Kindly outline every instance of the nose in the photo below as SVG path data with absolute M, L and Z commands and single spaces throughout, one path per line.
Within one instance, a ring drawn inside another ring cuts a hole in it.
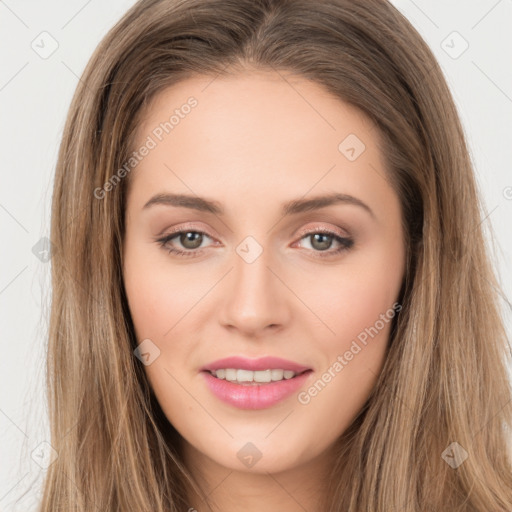
M 234 268 L 229 274 L 226 287 L 222 297 L 219 315 L 221 324 L 228 329 L 238 331 L 242 334 L 252 337 L 261 337 L 271 330 L 275 331 L 283 328 L 288 322 L 291 315 L 289 307 L 290 293 L 279 277 L 278 269 L 273 268 L 270 260 L 265 249 L 253 262 L 246 261 L 236 253 L 233 256 Z

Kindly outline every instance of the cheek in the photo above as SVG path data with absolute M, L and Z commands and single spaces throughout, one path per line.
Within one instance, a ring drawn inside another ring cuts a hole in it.
M 322 439 L 315 440 L 318 450 L 325 448 L 329 440 L 333 440 L 351 424 L 372 392 L 384 362 L 391 328 L 396 312 L 393 308 L 396 296 L 392 294 L 396 289 L 395 285 L 382 286 L 379 281 L 368 276 L 364 279 L 359 276 L 353 276 L 357 286 L 350 283 L 345 276 L 344 285 L 336 294 L 336 301 L 325 302 L 327 313 L 325 320 L 336 334 L 329 336 L 321 336 L 316 339 L 316 350 L 323 355 L 322 364 L 313 381 L 298 396 L 299 407 L 304 410 L 307 418 L 311 418 L 311 423 L 307 428 L 315 432 L 319 420 L 323 425 Z
M 372 252 L 357 254 L 337 271 L 331 272 L 322 281 L 324 286 L 320 286 L 320 280 L 310 281 L 314 286 L 313 300 L 318 306 L 319 315 L 329 327 L 333 334 L 322 338 L 326 344 L 324 348 L 332 357 L 333 351 L 347 350 L 353 339 L 364 339 L 369 329 L 378 340 L 387 338 L 391 322 L 388 317 L 393 318 L 395 313 L 392 308 L 398 297 L 402 280 L 402 266 L 400 257 L 395 258 L 395 254 L 390 251 L 381 250 Z M 379 332 L 376 336 L 375 327 Z
M 316 280 L 315 291 L 322 320 L 335 332 L 330 336 L 319 336 L 316 340 L 316 349 L 323 354 L 323 364 L 315 381 L 304 392 L 299 401 L 312 417 L 330 417 L 328 428 L 332 436 L 348 427 L 371 393 L 383 365 L 392 324 L 397 313 L 395 309 L 403 274 L 401 245 L 381 245 L 359 253 L 353 259 L 348 259 L 339 272 L 330 272 L 322 289 Z
M 193 278 L 184 265 L 181 269 L 179 266 L 172 267 L 165 262 L 165 258 L 159 258 L 149 262 L 144 252 L 137 247 L 128 247 L 124 273 L 124 282 L 130 310 L 138 340 L 149 338 L 162 339 L 187 313 L 190 308 L 205 292 L 208 284 Z
M 168 419 L 176 426 L 182 428 L 181 419 L 192 413 L 191 408 L 190 397 L 178 383 L 183 380 L 179 374 L 191 345 L 184 343 L 172 343 L 173 335 L 180 329 L 182 321 L 194 302 L 204 293 L 196 281 L 187 276 L 178 268 L 172 269 L 163 262 L 155 260 L 148 262 L 149 253 L 136 244 L 127 246 L 124 270 L 124 282 L 130 311 L 138 343 L 148 338 L 161 350 L 158 356 L 151 364 L 143 366 L 145 373 Z M 193 415 L 200 416 L 200 410 L 194 410 Z

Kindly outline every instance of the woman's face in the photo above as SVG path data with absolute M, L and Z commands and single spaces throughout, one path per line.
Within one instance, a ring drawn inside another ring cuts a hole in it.
M 327 93 L 319 84 L 281 73 L 261 72 L 225 77 L 196 77 L 173 86 L 156 96 L 138 130 L 126 212 L 123 271 L 130 310 L 140 346 L 137 352 L 164 413 L 184 439 L 187 453 L 227 468 L 260 473 L 287 470 L 330 454 L 330 447 L 360 411 L 373 387 L 383 363 L 404 270 L 404 246 L 399 199 L 389 184 L 377 144 L 378 131 L 360 112 Z

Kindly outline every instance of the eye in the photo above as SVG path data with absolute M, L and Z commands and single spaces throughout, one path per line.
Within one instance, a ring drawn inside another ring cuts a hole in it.
M 343 237 L 336 233 L 330 231 L 323 228 L 319 228 L 309 232 L 299 240 L 308 240 L 311 249 L 321 257 L 329 257 L 338 254 L 351 248 L 354 243 L 354 239 L 347 237 Z M 338 247 L 336 249 L 330 250 L 334 242 Z
M 202 244 L 206 238 L 214 239 L 205 232 L 200 230 L 183 229 L 167 235 L 156 240 L 162 247 L 170 253 L 178 256 L 189 257 L 195 257 L 202 253 Z M 302 236 L 300 240 L 309 240 L 310 248 L 308 248 L 321 257 L 331 257 L 349 249 L 354 245 L 354 239 L 347 237 L 343 237 L 336 233 L 323 228 L 319 228 L 312 231 L 307 232 Z M 175 243 L 180 244 L 183 249 L 175 247 L 172 243 L 176 238 Z M 333 243 L 339 246 L 331 251 Z
M 199 230 L 180 230 L 165 236 L 157 240 L 158 243 L 170 253 L 185 257 L 196 256 L 200 249 L 205 237 L 208 238 L 212 238 L 206 233 Z M 170 244 L 175 238 L 177 241 L 185 250 L 177 248 Z

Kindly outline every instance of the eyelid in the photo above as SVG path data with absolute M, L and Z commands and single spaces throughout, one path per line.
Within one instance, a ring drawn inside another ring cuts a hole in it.
M 165 230 L 160 235 L 156 235 L 160 238 L 165 238 L 169 237 L 174 234 L 180 233 L 184 231 L 187 231 L 203 233 L 207 235 L 213 239 L 217 239 L 208 229 L 195 225 L 192 223 L 186 223 L 173 228 L 172 227 L 169 231 Z
M 319 232 L 332 234 L 344 238 L 350 238 L 351 236 L 347 231 L 343 232 L 339 229 L 322 226 L 316 226 L 314 227 L 305 227 L 300 229 L 296 236 L 302 238 L 312 233 Z M 188 230 L 191 231 L 203 233 L 213 239 L 217 238 L 208 229 L 195 225 L 191 222 L 189 222 L 171 229 L 164 234 L 162 233 L 157 235 L 159 238 L 168 237 L 173 234 Z
M 316 227 L 305 228 L 301 228 L 297 235 L 301 238 L 310 234 L 318 232 L 331 234 L 337 236 L 341 238 L 351 238 L 351 236 L 347 231 L 343 232 L 339 229 L 323 226 L 314 226 Z

